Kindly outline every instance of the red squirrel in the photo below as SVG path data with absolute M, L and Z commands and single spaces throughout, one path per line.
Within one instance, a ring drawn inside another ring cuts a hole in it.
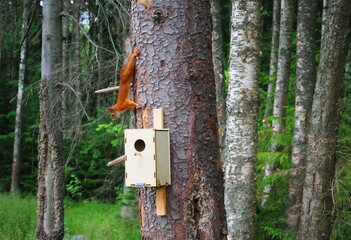
M 132 79 L 135 68 L 135 57 L 139 55 L 140 51 L 140 50 L 137 49 L 130 55 L 129 60 L 125 60 L 125 61 L 120 72 L 120 83 L 119 87 L 117 103 L 111 107 L 108 108 L 109 113 L 112 120 L 115 120 L 119 118 L 121 113 L 127 110 L 133 111 L 135 107 L 138 107 L 138 104 L 130 100 L 129 101 L 131 79 Z

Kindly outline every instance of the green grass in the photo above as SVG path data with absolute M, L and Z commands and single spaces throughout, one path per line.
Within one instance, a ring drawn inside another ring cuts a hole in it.
M 3 240 L 25 240 L 34 239 L 33 237 L 35 232 L 36 218 L 36 200 L 33 196 L 21 197 L 16 194 L 0 194 L 0 238 Z
M 108 240 L 129 240 L 140 239 L 139 224 L 137 218 L 136 220 L 124 219 L 119 216 L 120 211 L 116 204 L 108 204 L 95 201 L 89 202 L 66 202 L 65 223 L 65 232 L 66 238 L 76 234 L 82 234 L 87 236 L 93 240 L 105 239 Z
M 72 235 L 84 235 L 93 240 L 129 240 L 140 239 L 140 234 L 138 219 L 124 219 L 119 216 L 120 208 L 118 204 L 108 204 L 97 201 L 85 201 L 79 202 L 65 201 L 65 239 L 69 240 Z M 30 240 L 35 239 L 36 211 L 36 196 L 22 196 L 15 194 L 0 194 L 0 235 L 1 240 Z

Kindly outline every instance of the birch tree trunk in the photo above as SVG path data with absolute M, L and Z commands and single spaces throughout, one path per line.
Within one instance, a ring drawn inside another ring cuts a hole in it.
M 28 29 L 28 25 L 29 5 L 30 1 L 26 0 L 23 4 L 22 25 L 22 44 L 20 48 L 20 59 L 18 81 L 17 103 L 16 107 L 15 130 L 15 134 L 13 154 L 12 173 L 11 187 L 10 191 L 15 192 L 19 190 L 20 164 L 20 150 L 22 134 L 22 117 L 23 95 L 24 82 L 25 74 L 25 70 L 26 66 L 25 63 L 26 59 L 27 43 L 27 39 L 26 34 Z
M 316 79 L 316 66 L 315 62 L 316 48 L 316 34 L 315 34 L 317 15 L 317 1 L 313 0 L 299 0 L 298 5 L 297 36 L 297 73 L 296 92 L 295 113 L 294 134 L 292 155 L 291 164 L 290 179 L 289 194 L 287 206 L 287 229 L 290 230 L 297 231 L 298 229 L 302 203 L 302 196 L 305 171 L 305 165 L 307 154 L 307 140 L 311 110 Z
M 61 14 L 62 10 L 61 6 L 62 2 L 55 0 L 43 0 L 42 47 L 42 73 L 41 86 L 39 94 L 40 106 L 39 151 L 38 182 L 38 209 L 36 235 L 37 239 L 48 240 L 54 240 L 63 239 L 64 233 L 64 210 L 63 206 L 64 194 L 64 172 L 63 149 L 63 137 L 61 123 L 61 89 L 60 84 L 62 76 L 61 72 L 62 68 L 62 29 Z
M 171 163 L 172 185 L 167 188 L 167 216 L 156 216 L 155 197 L 155 188 L 139 189 L 139 203 L 141 215 L 141 221 L 142 239 L 202 239 L 206 240 L 215 239 L 223 239 L 224 206 L 223 199 L 223 186 L 219 155 L 218 132 L 218 124 L 216 114 L 216 99 L 211 44 L 212 28 L 210 10 L 210 1 L 202 0 L 186 2 L 179 0 L 156 0 L 152 1 L 132 1 L 132 38 L 141 52 L 139 58 L 136 62 L 137 68 L 136 72 L 135 99 L 140 107 L 136 112 L 137 128 L 152 128 L 152 108 L 164 107 L 164 120 L 165 128 L 170 128 L 171 144 Z
M 275 119 L 272 121 L 273 139 L 276 134 L 282 133 L 284 127 L 284 123 L 283 118 L 286 116 L 285 107 L 287 103 L 288 86 L 290 74 L 291 52 L 292 37 L 293 25 L 293 0 L 281 0 L 281 18 L 280 22 L 279 45 L 278 58 L 277 75 L 277 79 L 275 89 L 274 101 L 273 110 L 273 115 Z M 262 199 L 262 206 L 266 206 L 272 187 L 270 183 L 264 187 Z M 272 159 L 266 164 L 265 173 L 265 177 L 270 176 L 273 172 L 273 165 L 274 160 Z M 269 152 L 278 152 L 279 148 L 277 143 L 274 138 L 269 148 Z
M 268 118 L 268 116 L 272 115 L 272 105 L 274 94 L 274 88 L 277 71 L 278 53 L 279 42 L 280 20 L 280 8 L 281 0 L 274 0 L 273 3 L 273 11 L 272 30 L 271 49 L 270 54 L 269 75 L 269 82 L 267 90 L 267 100 L 265 108 L 264 116 L 264 120 Z
M 230 67 L 229 72 L 229 84 L 227 104 L 227 133 L 224 168 L 225 188 L 225 207 L 227 216 L 228 234 L 228 239 L 254 239 L 256 210 L 256 167 L 257 145 L 258 98 L 259 60 L 260 53 L 261 27 L 260 1 L 256 0 L 232 0 L 231 35 Z
M 348 47 L 350 41 L 351 3 L 349 0 L 339 0 L 335 1 L 326 1 L 324 20 L 324 26 L 322 34 L 321 51 L 321 57 L 318 69 L 316 85 L 312 108 L 310 129 L 308 137 L 308 150 L 305 183 L 303 191 L 301 222 L 299 228 L 298 239 L 320 240 L 329 239 L 332 226 L 332 209 L 333 205 L 332 200 L 332 183 L 335 172 L 336 154 L 336 145 L 338 126 L 338 104 L 342 92 L 342 88 L 345 76 L 345 65 Z
M 216 105 L 218 121 L 219 131 L 219 141 L 221 153 L 221 158 L 223 161 L 224 155 L 223 149 L 225 144 L 226 122 L 226 91 L 225 76 L 224 71 L 225 65 L 224 64 L 225 58 L 223 50 L 223 37 L 221 25 L 220 5 L 219 0 L 211 0 L 211 10 L 213 26 L 212 33 L 212 50 L 213 58 L 214 72 L 216 88 Z

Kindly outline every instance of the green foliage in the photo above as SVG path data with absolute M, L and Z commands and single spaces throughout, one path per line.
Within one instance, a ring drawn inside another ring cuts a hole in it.
M 70 182 L 67 184 L 66 185 L 66 193 L 73 199 L 80 199 L 82 195 L 82 183 L 81 181 L 74 173 L 68 174 L 73 171 L 71 167 L 66 167 L 65 172 L 67 176 L 69 174 L 70 178 Z
M 138 191 L 136 188 L 129 188 L 127 192 L 125 194 L 124 187 L 116 187 L 115 190 L 117 194 L 116 200 L 118 201 L 116 202 L 123 202 L 123 200 L 135 200 L 137 199 L 137 195 Z
M 123 144 L 123 131 L 126 127 L 125 124 L 118 122 L 112 122 L 104 118 L 100 119 L 92 119 L 91 122 L 82 134 L 78 143 L 72 148 L 66 150 L 66 155 L 72 157 L 66 168 L 66 182 L 67 192 L 70 198 L 75 199 L 95 198 L 96 197 L 114 200 L 115 195 L 114 186 L 122 184 L 123 178 L 123 174 L 118 178 L 109 175 L 109 170 L 106 164 L 122 154 Z M 114 180 L 113 184 L 109 184 L 110 187 L 106 188 L 105 185 Z M 69 137 L 67 140 L 68 143 L 72 141 Z
M 351 227 L 350 229 L 351 221 L 351 191 L 350 187 L 351 183 L 351 154 L 349 153 L 347 157 L 340 158 L 337 167 L 337 173 L 335 178 L 333 191 L 334 209 L 334 216 L 336 216 L 333 227 L 331 238 L 333 240 L 347 240 L 351 234 Z M 351 146 L 351 141 L 349 141 L 349 146 Z
M 113 147 L 120 146 L 123 144 L 123 130 L 128 126 L 121 124 L 115 124 L 112 122 L 108 122 L 110 123 L 105 123 L 99 124 L 97 128 L 95 130 L 98 132 L 105 132 L 114 136 L 118 136 L 118 138 L 115 138 L 110 141 L 112 142 L 110 142 Z
M 333 214 L 335 217 L 332 234 L 330 239 L 335 240 L 347 240 L 351 234 L 351 184 L 351 113 L 351 86 L 350 81 L 351 77 L 350 73 L 351 69 L 348 69 L 349 71 L 346 76 L 344 97 L 341 102 L 341 106 L 339 132 L 339 137 L 337 147 L 337 169 L 333 185 L 333 201 L 334 205 Z
M 232 5 L 230 0 L 220 0 L 220 6 L 222 6 L 220 11 L 221 15 L 221 21 L 223 37 L 223 46 L 224 50 L 225 58 L 227 60 L 229 59 L 230 45 L 230 28 L 227 26 L 230 26 L 231 6 Z M 226 61 L 227 63 L 228 63 L 228 61 Z
M 116 187 L 115 189 L 117 197 L 116 198 L 116 204 L 120 207 L 122 208 L 124 206 L 136 206 L 138 197 L 137 194 L 138 194 L 138 190 L 135 188 L 127 188 L 127 191 L 125 191 L 126 189 L 122 186 L 120 187 Z
M 258 140 L 257 173 L 257 185 L 258 189 L 257 196 L 258 199 L 257 204 L 258 211 L 257 218 L 256 239 L 283 239 L 288 240 L 293 239 L 294 233 L 286 232 L 285 214 L 286 197 L 288 193 L 289 177 L 293 134 L 294 112 L 294 108 L 289 106 L 290 107 L 286 107 L 287 116 L 282 119 L 278 119 L 271 116 L 266 120 L 262 120 L 261 125 L 259 123 Z M 261 204 L 262 194 L 264 187 L 269 184 L 272 186 L 272 192 L 269 198 L 268 205 L 262 209 Z M 285 127 L 281 133 L 273 133 L 271 127 L 271 123 L 273 120 L 277 120 L 284 124 Z M 264 170 L 267 165 L 273 166 L 274 171 L 272 175 L 265 177 Z M 273 143 L 282 150 L 278 152 L 268 152 L 269 146 Z

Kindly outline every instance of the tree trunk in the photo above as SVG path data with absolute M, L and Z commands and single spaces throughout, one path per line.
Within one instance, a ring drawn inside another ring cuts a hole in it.
M 221 159 L 224 160 L 224 153 L 223 149 L 225 144 L 226 122 L 226 89 L 224 69 L 225 65 L 224 64 L 225 58 L 223 48 L 223 36 L 222 32 L 221 23 L 220 5 L 219 0 L 212 0 L 211 3 L 211 10 L 213 26 L 212 33 L 212 48 L 214 71 L 216 91 L 216 105 L 218 121 L 219 131 L 219 142 L 221 151 Z
M 4 5 L 3 1 L 0 1 L 0 32 L 3 33 L 4 31 L 4 20 L 3 22 L 4 15 L 4 11 L 5 13 L 4 8 L 5 8 Z M 1 68 L 2 58 L 3 42 L 3 34 L 0 34 L 0 66 Z
M 342 87 L 345 75 L 345 67 L 348 45 L 350 38 L 351 2 L 347 0 L 328 1 L 328 6 L 325 6 L 324 24 L 324 31 L 322 32 L 321 53 L 321 57 L 318 69 L 316 85 L 312 108 L 310 129 L 308 137 L 308 149 L 305 184 L 303 191 L 301 222 L 299 228 L 298 239 L 321 240 L 328 239 L 332 228 L 332 183 L 335 172 L 336 154 L 336 143 L 338 127 L 338 103 L 342 94 Z
M 228 232 L 228 239 L 254 239 L 256 211 L 256 167 L 257 145 L 258 97 L 259 61 L 260 53 L 261 31 L 261 26 L 260 1 L 254 0 L 249 1 L 243 0 L 232 0 L 231 34 L 231 42 L 228 97 L 227 102 L 227 133 L 224 168 L 225 188 L 225 207 L 227 216 Z
M 281 0 L 274 0 L 273 3 L 273 11 L 272 30 L 271 49 L 270 53 L 269 76 L 269 82 L 267 90 L 267 101 L 265 106 L 264 119 L 268 119 L 268 116 L 272 115 L 272 105 L 274 94 L 274 88 L 277 71 L 278 53 L 279 42 L 280 20 L 280 13 L 281 9 L 280 8 Z
M 28 27 L 29 4 L 30 0 L 26 0 L 23 4 L 24 5 L 23 9 L 22 20 L 22 44 L 20 48 L 20 61 L 19 68 L 18 85 L 17 102 L 16 109 L 15 130 L 15 134 L 13 154 L 12 173 L 11 188 L 10 192 L 15 192 L 19 190 L 20 164 L 20 151 L 22 132 L 22 117 L 23 93 L 25 73 L 25 67 L 26 67 L 25 63 L 26 59 L 27 43 L 27 39 L 26 35 Z
M 132 1 L 132 36 L 141 52 L 136 64 L 136 91 L 135 98 L 140 107 L 137 111 L 137 128 L 152 128 L 152 108 L 164 107 L 164 118 L 165 128 L 169 128 L 171 133 L 171 163 L 172 185 L 167 188 L 167 216 L 156 216 L 155 197 L 155 188 L 140 189 L 139 194 L 141 218 L 142 239 L 223 239 L 223 222 L 224 218 L 223 185 L 219 159 L 218 128 L 216 113 L 216 100 L 214 76 L 212 62 L 211 34 L 212 28 L 209 1 L 203 0 L 186 2 L 178 0 L 157 0 L 153 1 Z
M 82 110 L 80 104 L 81 99 L 80 80 L 80 63 L 81 65 L 80 56 L 80 49 L 81 45 L 80 36 L 80 28 L 79 24 L 80 18 L 80 9 L 81 5 L 80 0 L 75 0 L 73 6 L 73 14 L 75 21 L 73 25 L 73 60 L 72 77 L 74 78 L 72 83 L 73 85 L 74 92 L 73 96 L 74 102 L 72 112 L 76 113 Z M 78 124 L 80 125 L 80 120 L 78 120 Z M 81 117 L 84 114 L 80 114 Z M 76 128 L 79 129 L 79 127 Z
M 63 14 L 62 23 L 63 47 L 62 45 L 62 68 L 63 78 L 69 79 L 69 33 L 70 18 L 67 14 Z M 63 11 L 67 13 L 69 13 L 71 8 L 70 0 L 63 0 Z
M 63 39 L 62 44 L 62 79 L 67 79 L 66 83 L 69 83 L 70 75 L 70 46 L 71 44 L 69 40 L 70 40 L 70 32 L 69 28 L 71 20 L 70 19 L 69 14 L 70 16 L 71 5 L 70 0 L 62 0 L 62 4 L 64 15 L 63 13 L 62 22 L 62 35 Z M 67 90 L 69 88 L 66 88 L 66 91 L 64 91 L 62 98 L 62 113 L 64 121 L 64 126 L 65 126 L 70 123 L 66 123 L 69 118 L 69 108 L 70 90 Z
M 281 0 L 281 18 L 280 22 L 279 45 L 278 59 L 277 74 L 277 78 L 275 90 L 274 102 L 273 111 L 273 115 L 275 118 L 272 122 L 273 140 L 268 151 L 273 152 L 278 152 L 279 150 L 278 143 L 274 139 L 274 135 L 282 133 L 284 126 L 283 118 L 286 116 L 285 107 L 287 103 L 288 87 L 290 73 L 291 53 L 292 34 L 293 28 L 293 0 Z M 262 199 L 262 206 L 266 206 L 272 187 L 270 183 L 264 187 Z M 273 160 L 266 164 L 265 178 L 273 173 Z
M 297 41 L 297 72 L 296 93 L 295 114 L 294 135 L 292 155 L 291 164 L 290 179 L 289 194 L 287 206 L 287 229 L 290 230 L 297 231 L 298 229 L 300 215 L 302 203 L 302 196 L 305 171 L 305 165 L 307 154 L 307 140 L 311 110 L 316 79 L 316 66 L 315 62 L 316 48 L 316 34 L 315 34 L 317 15 L 317 1 L 313 0 L 300 0 L 298 3 Z
M 39 93 L 40 107 L 39 150 L 38 187 L 38 210 L 36 235 L 37 239 L 53 240 L 62 239 L 64 234 L 64 210 L 63 206 L 64 194 L 64 172 L 63 149 L 63 137 L 61 123 L 61 90 L 60 83 L 62 76 L 61 72 L 62 60 L 62 46 L 61 1 L 53 0 L 43 0 L 42 47 L 42 71 L 41 88 Z

